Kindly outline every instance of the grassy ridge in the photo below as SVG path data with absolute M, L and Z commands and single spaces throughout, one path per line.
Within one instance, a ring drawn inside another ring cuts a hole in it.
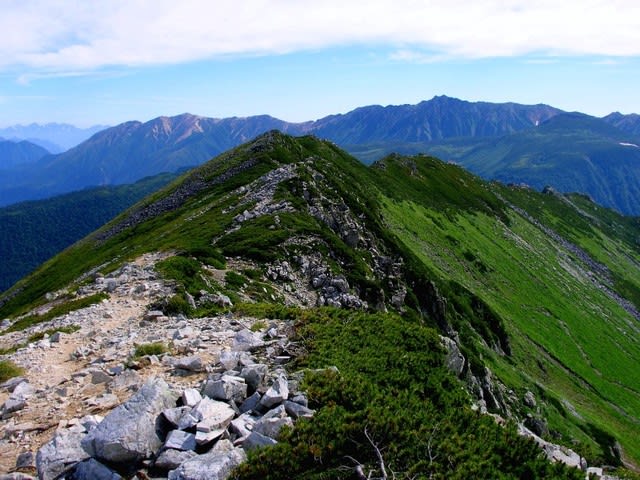
M 298 312 L 270 311 L 274 315 L 297 319 L 309 352 L 305 366 L 339 365 L 343 378 L 318 379 L 317 405 L 335 404 L 320 430 L 310 430 L 292 444 L 311 445 L 312 438 L 329 436 L 330 427 L 346 434 L 360 447 L 368 445 L 360 422 L 369 422 L 377 439 L 385 439 L 383 425 L 372 420 L 377 415 L 388 421 L 385 409 L 396 412 L 398 403 L 385 403 L 387 396 L 399 395 L 409 407 L 430 409 L 430 402 L 441 402 L 444 411 L 458 404 L 457 386 L 436 366 L 437 349 L 417 353 L 414 342 L 432 345 L 435 328 L 457 330 L 473 375 L 482 375 L 487 365 L 516 398 L 514 409 L 521 418 L 528 413 L 548 419 L 551 439 L 574 447 L 594 461 L 616 461 L 609 448 L 617 439 L 630 460 L 640 462 L 640 448 L 635 441 L 640 430 L 640 374 L 636 367 L 640 346 L 636 323 L 625 310 L 596 286 L 582 261 L 541 227 L 508 205 L 514 204 L 579 247 L 611 270 L 611 288 L 638 304 L 640 281 L 637 219 L 628 219 L 598 208 L 583 197 L 560 197 L 486 183 L 456 166 L 423 156 L 408 157 L 390 156 L 369 169 L 333 145 L 310 137 L 295 139 L 273 133 L 216 158 L 135 206 L 92 236 L 70 248 L 12 289 L 0 309 L 0 318 L 21 313 L 44 301 L 44 295 L 69 284 L 94 267 L 106 274 L 122 262 L 149 251 L 173 251 L 180 255 L 157 266 L 179 284 L 179 295 L 196 295 L 205 285 L 201 263 L 224 267 L 225 257 L 244 256 L 258 262 L 289 258 L 304 249 L 324 254 L 331 269 L 344 274 L 351 286 L 372 305 L 390 287 L 373 276 L 371 251 L 349 246 L 332 230 L 307 211 L 306 194 L 325 204 L 348 208 L 365 226 L 380 255 L 403 259 L 403 276 L 408 288 L 404 317 L 311 311 L 308 319 Z M 234 218 L 254 205 L 240 203 L 242 187 L 275 168 L 292 164 L 298 176 L 280 184 L 275 194 L 276 201 L 287 201 L 296 211 L 264 216 L 234 224 Z M 517 473 L 474 450 L 485 442 L 500 451 L 501 440 L 485 420 L 473 420 L 471 413 L 452 414 L 451 433 L 459 444 L 469 443 L 469 464 L 454 447 L 446 454 L 459 459 L 460 470 L 474 476 L 472 465 L 485 464 L 498 471 Z M 424 457 L 424 433 L 434 428 L 430 420 L 405 418 L 412 433 L 392 448 L 397 468 L 410 471 L 415 468 L 419 449 Z M 353 395 L 374 398 L 375 416 L 363 404 L 351 405 L 348 398 L 332 398 L 335 389 L 347 391 L 355 384 Z M 226 288 L 265 290 L 258 278 L 227 276 Z M 323 478 L 310 450 L 288 452 Z M 535 392 L 539 407 L 527 410 L 518 400 L 528 390 Z M 379 365 L 371 358 L 372 350 L 358 338 L 369 342 L 393 364 Z M 323 455 L 347 452 L 354 446 L 322 444 Z M 474 439 L 462 425 L 468 421 L 487 435 Z M 307 247 L 286 244 L 295 236 L 313 239 Z M 393 323 L 410 334 L 406 342 L 398 337 Z M 430 375 L 447 387 L 433 390 Z M 186 308 L 184 298 L 175 298 L 175 308 Z M 168 197 L 176 200 L 171 209 L 162 209 Z M 388 369 L 387 376 L 378 376 L 374 368 Z M 371 450 L 359 461 L 371 463 Z M 337 350 L 323 341 L 334 337 Z M 406 442 L 422 445 L 415 452 Z M 380 330 L 383 339 L 369 338 Z
M 404 199 L 383 197 L 384 214 L 390 228 L 409 249 L 441 277 L 456 280 L 485 301 L 505 321 L 514 354 L 508 358 L 485 349 L 486 359 L 512 387 L 522 389 L 537 380 L 550 395 L 569 400 L 582 418 L 569 419 L 565 411 L 548 412 L 552 425 L 597 449 L 583 432 L 589 424 L 605 431 L 614 431 L 632 458 L 639 458 L 640 450 L 635 440 L 640 412 L 639 372 L 636 367 L 640 352 L 637 322 L 624 310 L 595 286 L 584 270 L 584 266 L 539 228 L 514 212 L 510 212 L 505 222 L 501 215 L 492 214 L 492 202 L 486 202 L 483 209 L 472 203 L 451 213 L 452 205 L 442 206 L 442 192 L 429 186 L 439 181 L 450 186 L 445 175 L 436 176 L 433 169 L 418 169 L 416 174 L 404 177 Z M 511 191 L 510 197 L 589 252 L 598 260 L 609 265 L 633 290 L 639 285 L 637 268 L 630 268 L 638 254 L 624 238 L 612 238 L 595 226 L 563 215 L 569 207 L 557 198 L 527 192 Z M 465 194 L 488 186 L 473 179 L 467 181 L 466 190 L 455 200 L 458 204 L 465 201 Z M 627 224 L 626 236 L 631 239 L 634 232 L 634 223 Z M 525 194 L 547 205 L 521 201 Z M 399 181 L 397 167 L 389 171 L 393 181 Z M 620 227 L 626 220 L 620 218 Z

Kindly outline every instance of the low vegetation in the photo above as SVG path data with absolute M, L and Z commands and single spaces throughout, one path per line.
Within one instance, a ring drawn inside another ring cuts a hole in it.
M 82 309 L 108 298 L 108 294 L 104 293 L 98 293 L 89 296 L 66 301 L 55 305 L 42 314 L 35 314 L 22 317 L 10 326 L 7 331 L 9 332 L 16 331 L 20 331 L 36 324 L 41 323 L 66 314 L 76 310 Z
M 12 378 L 20 376 L 24 373 L 24 370 L 9 360 L 0 360 L 0 383 L 4 382 Z
M 393 314 L 370 314 L 331 309 L 296 310 L 254 305 L 250 310 L 288 318 L 295 317 L 296 340 L 304 354 L 298 358 L 295 368 L 309 368 L 303 388 L 309 393 L 310 406 L 318 410 L 311 420 L 298 422 L 295 430 L 284 433 L 278 446 L 252 453 L 248 462 L 237 469 L 236 479 L 271 479 L 304 478 L 313 479 L 354 478 L 357 466 L 375 478 L 383 478 L 383 468 L 394 478 L 466 479 L 471 478 L 583 478 L 580 472 L 549 463 L 541 457 L 540 451 L 534 443 L 517 435 L 513 427 L 499 427 L 492 418 L 472 411 L 469 407 L 470 401 L 458 382 L 443 366 L 443 351 L 436 331 Z
M 160 355 L 168 352 L 170 350 L 165 343 L 159 342 L 155 342 L 151 343 L 147 343 L 136 346 L 133 356 L 134 358 L 138 358 L 149 355 Z

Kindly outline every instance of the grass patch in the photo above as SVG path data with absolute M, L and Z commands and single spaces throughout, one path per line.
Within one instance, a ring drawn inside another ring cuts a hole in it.
M 239 291 L 251 282 L 247 278 L 240 274 L 236 272 L 232 271 L 227 271 L 225 275 L 225 284 L 227 288 L 237 291 Z
M 167 345 L 161 342 L 155 342 L 143 344 L 136 346 L 133 356 L 134 358 L 138 358 L 149 355 L 160 355 L 169 351 Z
M 251 325 L 250 330 L 253 332 L 257 332 L 262 330 L 266 328 L 267 327 L 267 323 L 263 320 L 258 320 Z
M 48 329 L 44 331 L 36 333 L 32 335 L 28 338 L 27 343 L 30 343 L 41 340 L 45 338 L 45 336 L 50 336 L 57 332 L 68 334 L 70 334 L 80 330 L 80 326 L 76 325 L 68 325 L 70 326 L 57 327 Z
M 41 315 L 36 314 L 23 317 L 10 326 L 6 332 L 20 331 L 36 324 L 41 323 L 77 310 L 96 304 L 110 297 L 107 293 L 101 292 L 96 294 L 62 303 L 54 306 L 49 310 Z
M 11 361 L 9 360 L 0 360 L 0 383 L 4 382 L 12 378 L 20 376 L 24 373 L 24 370 Z

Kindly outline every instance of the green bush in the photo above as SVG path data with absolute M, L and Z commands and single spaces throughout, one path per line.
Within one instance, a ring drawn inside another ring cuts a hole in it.
M 248 279 L 244 277 L 244 276 L 233 271 L 227 271 L 225 275 L 225 283 L 227 287 L 236 291 L 240 290 L 242 288 L 249 283 Z
M 189 303 L 184 296 L 185 295 L 177 294 L 169 298 L 166 303 L 163 309 L 163 312 L 168 315 L 177 315 L 182 314 L 188 316 L 191 314 L 193 309 Z

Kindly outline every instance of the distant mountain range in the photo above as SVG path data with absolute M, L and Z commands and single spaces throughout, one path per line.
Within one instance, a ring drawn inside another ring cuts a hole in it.
M 314 122 L 302 124 L 304 133 L 312 133 L 321 138 L 326 138 L 340 145 L 355 145 L 375 142 L 400 142 L 404 143 L 425 142 L 458 137 L 497 137 L 529 128 L 552 117 L 563 111 L 546 105 L 523 105 L 512 103 L 469 102 L 445 96 L 437 96 L 432 99 L 415 105 L 387 106 L 369 106 L 356 109 L 344 115 L 332 115 Z
M 67 150 L 79 144 L 99 131 L 104 130 L 106 126 L 98 125 L 87 128 L 79 128 L 69 124 L 51 123 L 43 125 L 33 123 L 29 125 L 16 125 L 4 128 L 0 128 L 0 136 L 10 140 L 26 140 L 42 147 L 52 153 L 59 153 Z
M 428 152 L 459 163 L 486 178 L 529 184 L 538 188 L 550 185 L 561 191 L 575 190 L 590 195 L 595 201 L 628 214 L 640 215 L 640 194 L 636 179 L 640 177 L 640 168 L 635 160 L 638 154 L 633 145 L 640 145 L 635 129 L 640 129 L 640 121 L 637 115 L 612 114 L 602 119 L 579 114 L 563 116 L 565 112 L 547 105 L 523 105 L 512 103 L 469 102 L 444 96 L 438 96 L 415 105 L 361 107 L 345 114 L 329 116 L 315 121 L 290 123 L 266 115 L 241 118 L 216 119 L 187 114 L 171 117 L 160 117 L 144 123 L 132 121 L 99 132 L 81 144 L 61 154 L 46 156 L 34 163 L 5 169 L 0 178 L 0 205 L 47 197 L 92 186 L 130 183 L 147 176 L 198 165 L 216 155 L 269 130 L 276 129 L 293 135 L 312 134 L 335 142 L 368 164 L 391 152 L 409 153 Z M 555 117 L 563 117 L 562 122 L 552 123 Z
M 0 139 L 0 171 L 4 169 L 11 168 L 21 165 L 32 163 L 51 153 L 44 148 L 27 141 L 13 141 Z
M 556 114 L 560 111 L 544 105 L 530 106 L 511 104 L 471 103 L 447 97 L 436 97 L 432 100 L 413 105 L 381 107 L 377 106 L 363 107 L 343 115 L 333 115 L 313 122 L 289 123 L 266 115 L 241 118 L 214 119 L 187 114 L 171 117 L 160 117 L 145 123 L 131 121 L 99 132 L 81 144 L 61 154 L 47 156 L 31 166 L 21 165 L 3 172 L 0 187 L 0 205 L 47 197 L 92 186 L 130 183 L 147 176 L 201 164 L 216 155 L 273 128 L 294 135 L 311 133 L 346 145 L 350 145 L 372 140 L 406 142 L 443 139 L 455 136 L 491 136 L 502 135 L 527 128 Z

